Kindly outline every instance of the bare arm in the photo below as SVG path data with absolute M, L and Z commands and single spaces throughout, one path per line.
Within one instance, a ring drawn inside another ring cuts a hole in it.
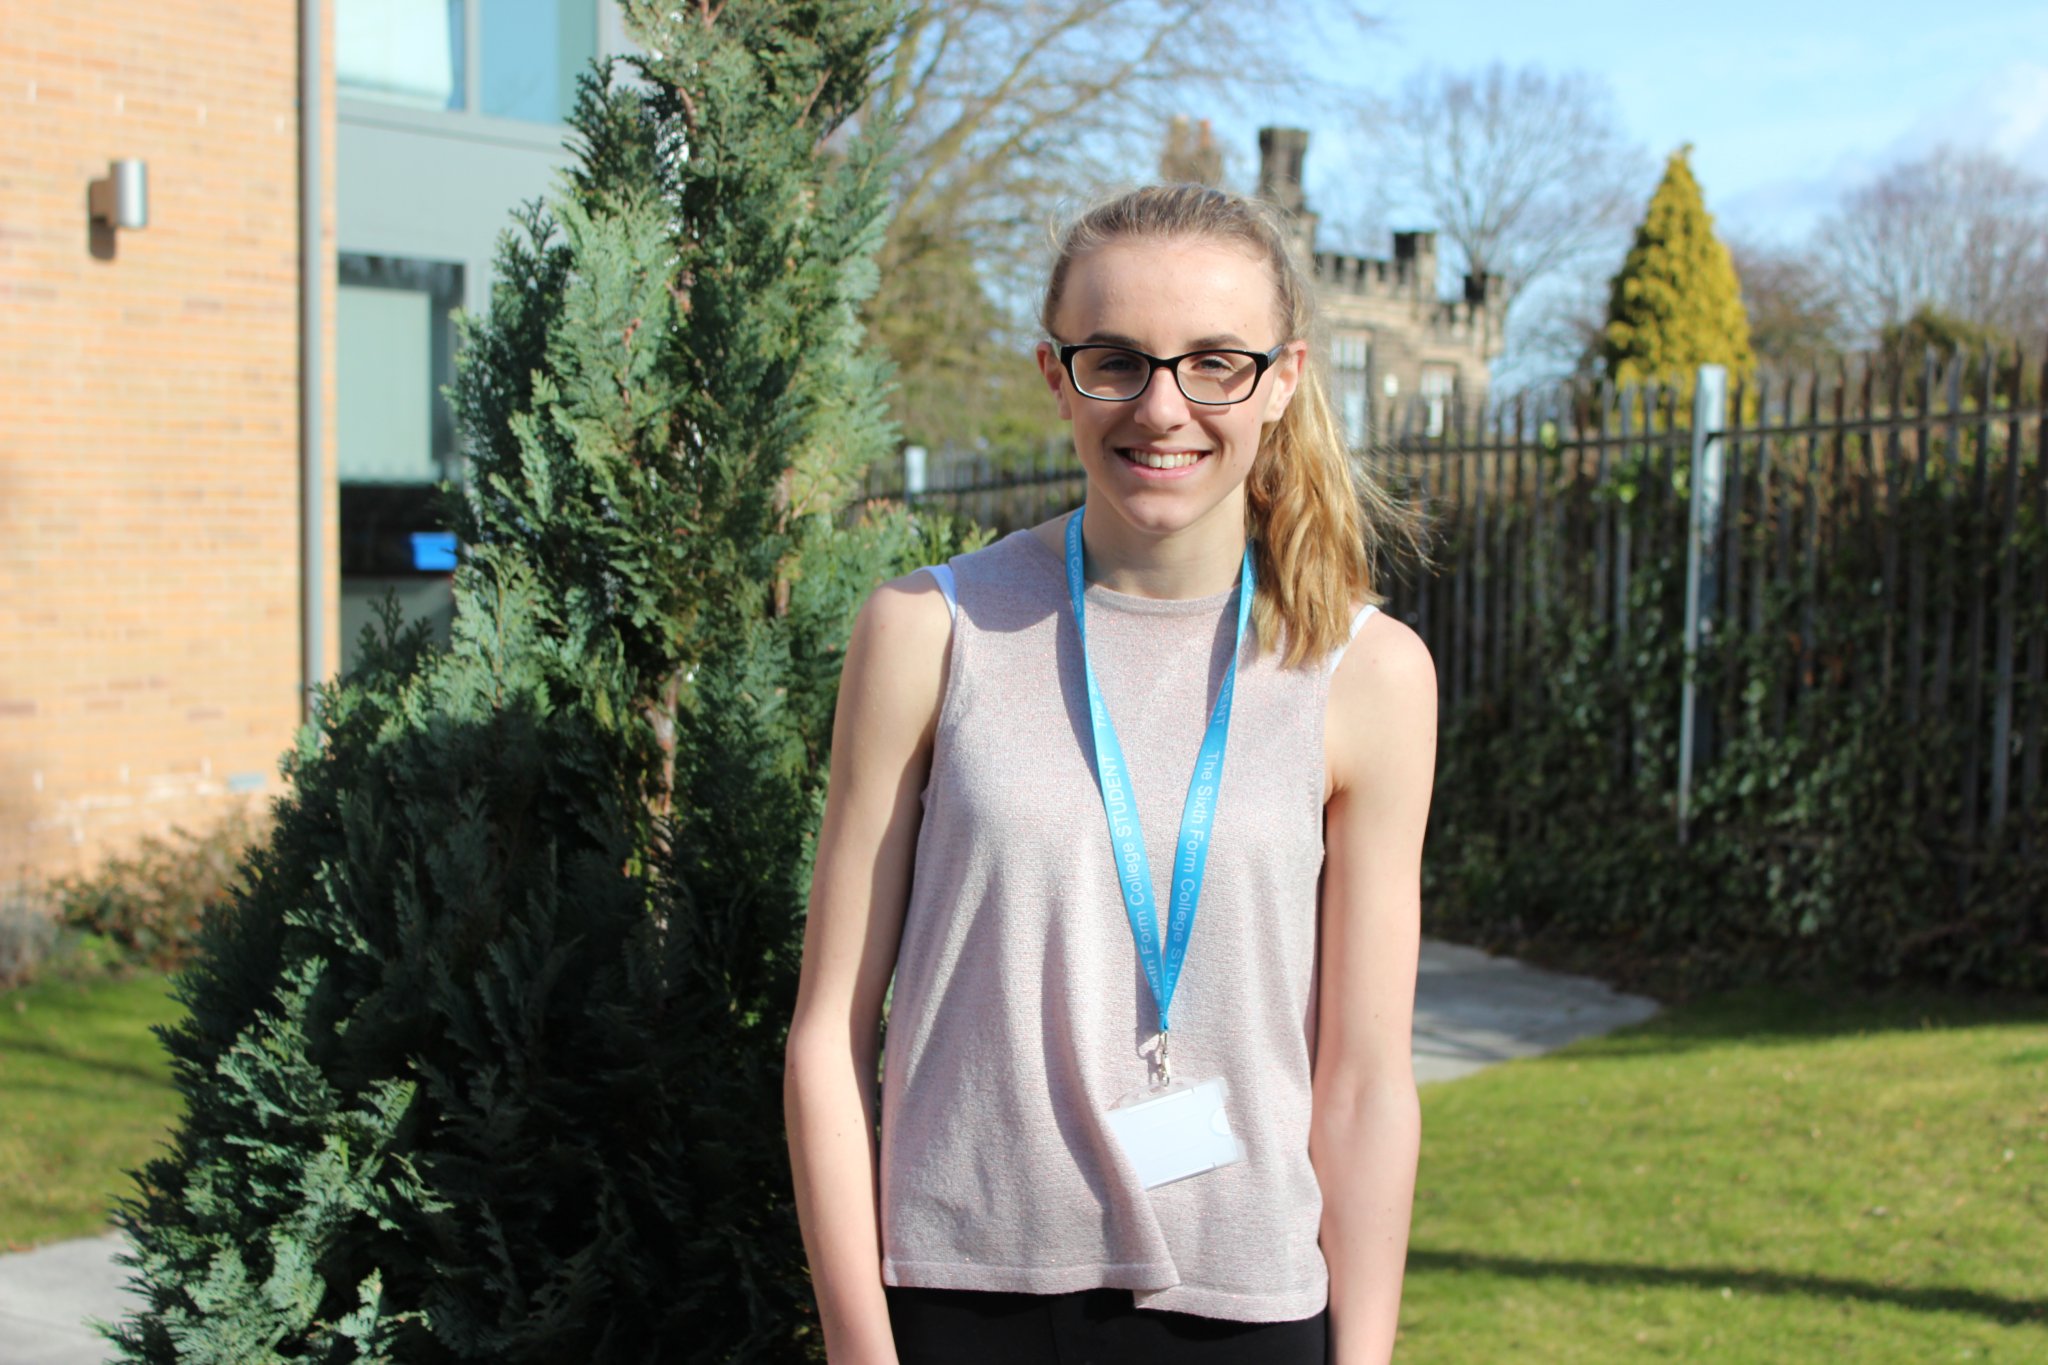
M 1435 762 L 1437 682 L 1426 645 L 1404 624 L 1380 614 L 1369 620 L 1346 654 L 1332 683 L 1325 742 L 1331 790 L 1325 809 L 1325 858 L 1320 925 L 1318 1032 L 1310 1152 L 1325 1202 L 1320 1234 L 1331 1277 L 1332 1365 L 1384 1365 L 1393 1355 L 1421 1130 L 1411 1051 L 1414 990 L 1419 949 L 1421 851 Z
M 881 587 L 860 612 L 844 665 L 833 734 L 830 782 L 811 891 L 799 990 L 787 1044 L 784 1103 L 797 1204 L 831 1365 L 894 1365 L 897 1360 L 882 1289 L 875 1135 L 880 1014 L 894 965 L 907 897 L 950 632 L 948 609 L 929 575 L 918 574 Z

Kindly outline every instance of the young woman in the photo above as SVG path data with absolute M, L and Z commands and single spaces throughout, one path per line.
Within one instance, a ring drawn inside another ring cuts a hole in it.
M 1045 294 L 1039 364 L 1088 476 L 1083 509 L 879 589 L 860 614 L 845 664 L 799 994 L 787 1052 L 786 1112 L 799 1209 L 832 1365 L 1179 1362 L 1374 1365 L 1391 1357 L 1420 1132 L 1409 1039 L 1418 947 L 1420 853 L 1434 761 L 1435 673 L 1418 637 L 1371 606 L 1374 546 L 1414 527 L 1380 492 L 1356 481 L 1309 356 L 1313 293 L 1267 208 L 1212 189 L 1142 189 L 1097 207 L 1066 232 Z M 878 1147 L 879 1024 L 892 980 Z

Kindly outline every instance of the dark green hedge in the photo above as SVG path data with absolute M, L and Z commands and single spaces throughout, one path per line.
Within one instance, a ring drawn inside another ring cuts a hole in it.
M 1715 751 L 1695 777 L 1687 839 L 1679 841 L 1676 798 L 1684 650 L 1683 471 L 1669 499 L 1638 500 L 1627 470 L 1592 496 L 1622 499 L 1628 515 L 1674 519 L 1641 542 L 1669 547 L 1633 565 L 1625 635 L 1581 594 L 1554 594 L 1506 674 L 1513 687 L 1481 691 L 1446 709 L 1426 871 L 1428 920 L 1436 932 L 1682 989 L 1769 977 L 1909 978 L 2035 990 L 2048 988 L 2048 795 L 2021 800 L 2026 718 L 2044 708 L 2041 683 L 2027 679 L 2028 650 L 2048 632 L 2048 605 L 2033 590 L 2048 569 L 2048 542 L 2028 466 L 2011 539 L 2004 532 L 1995 458 L 1987 497 L 1968 465 L 1899 484 L 1862 512 L 1854 495 L 1821 504 L 1830 519 L 1813 560 L 1767 576 L 1760 617 L 1733 621 L 1699 663 L 1699 687 L 1715 701 Z M 2001 563 L 2010 556 L 2016 592 L 2010 609 L 2017 661 L 2009 812 L 1995 831 L 1987 815 Z M 1742 532 L 1744 551 L 1771 556 L 1784 546 L 1772 518 L 1752 508 Z M 1554 547 L 1560 571 L 1584 569 L 1591 547 Z M 1983 600 L 1983 650 L 1972 650 L 1971 601 Z M 1945 686 L 1937 686 L 1942 624 L 1949 630 Z M 1914 640 L 1914 566 L 1922 573 Z

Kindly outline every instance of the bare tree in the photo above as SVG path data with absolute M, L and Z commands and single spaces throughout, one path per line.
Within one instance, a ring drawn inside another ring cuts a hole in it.
M 1815 231 L 1819 254 L 1836 276 L 1859 340 L 1870 342 L 1886 327 L 1899 327 L 1922 308 L 1932 308 L 1967 322 L 2033 341 L 2048 327 L 2048 183 L 1994 154 L 1943 149 L 1894 167 L 1844 195 L 1839 207 Z
M 1560 384 L 1589 379 L 1597 374 L 1609 303 L 1610 273 L 1588 262 L 1551 275 L 1523 297 L 1515 319 L 1513 341 L 1496 366 L 1490 393 L 1494 401 L 1545 392 Z
M 1512 71 L 1497 63 L 1475 74 L 1425 70 L 1412 75 L 1395 97 L 1376 103 L 1367 119 L 1396 184 L 1456 251 L 1446 259 L 1464 273 L 1498 277 L 1496 325 L 1502 327 L 1511 304 L 1533 285 L 1611 255 L 1618 259 L 1648 183 L 1649 165 L 1640 148 L 1626 141 L 1615 120 L 1610 92 L 1598 78 L 1577 72 L 1552 75 L 1533 65 Z
M 1332 40 L 1331 28 L 1364 32 L 1373 22 L 1348 1 L 1262 10 L 1186 0 L 921 0 L 910 4 L 884 80 L 883 99 L 905 122 L 898 217 L 915 232 L 949 224 L 992 244 L 1011 240 L 1019 227 L 1042 231 L 1044 216 L 1057 200 L 1113 183 L 1146 178 L 1156 164 L 1170 115 L 1219 113 L 1242 108 L 1254 97 L 1310 88 L 1298 54 Z
M 1741 285 L 1743 300 L 1750 321 L 1751 343 L 1761 369 L 1776 373 L 1811 372 L 1840 357 L 1850 341 L 1843 291 L 1829 268 L 1810 250 L 1782 248 L 1752 241 L 1731 240 L 1728 244 Z
M 1373 22 L 1349 1 L 1267 9 L 1179 0 L 911 0 L 884 76 L 879 104 L 904 122 L 896 217 L 879 260 L 884 282 L 870 316 L 930 317 L 927 295 L 955 301 L 944 313 L 978 334 L 945 334 L 937 324 L 889 343 L 904 378 L 903 395 L 951 393 L 957 405 L 945 413 L 929 402 L 900 414 L 921 439 L 951 439 L 975 429 L 991 406 L 1016 410 L 1014 384 L 1010 400 L 969 391 L 932 368 L 988 342 L 989 318 L 1001 319 L 1020 332 L 1029 325 L 1030 287 L 1042 261 L 1046 229 L 1058 206 L 1112 184 L 1148 179 L 1156 168 L 1172 114 L 1224 115 L 1282 91 L 1316 94 L 1299 57 L 1333 40 L 1332 28 L 1363 33 Z M 990 307 L 961 306 L 961 289 L 977 282 Z

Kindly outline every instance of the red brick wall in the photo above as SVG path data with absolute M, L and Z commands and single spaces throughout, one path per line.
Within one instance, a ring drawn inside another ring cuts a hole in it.
M 10 0 L 0 32 L 0 882 L 77 869 L 153 830 L 210 827 L 231 804 L 279 788 L 275 767 L 299 720 L 298 7 L 286 0 Z M 88 187 L 116 156 L 148 162 L 150 226 L 114 234 L 110 256 L 89 230 Z M 321 107 L 328 175 L 323 279 L 333 280 L 331 43 Z M 328 499 L 328 660 L 335 658 L 334 500 Z M 322 389 L 331 394 L 332 321 Z

